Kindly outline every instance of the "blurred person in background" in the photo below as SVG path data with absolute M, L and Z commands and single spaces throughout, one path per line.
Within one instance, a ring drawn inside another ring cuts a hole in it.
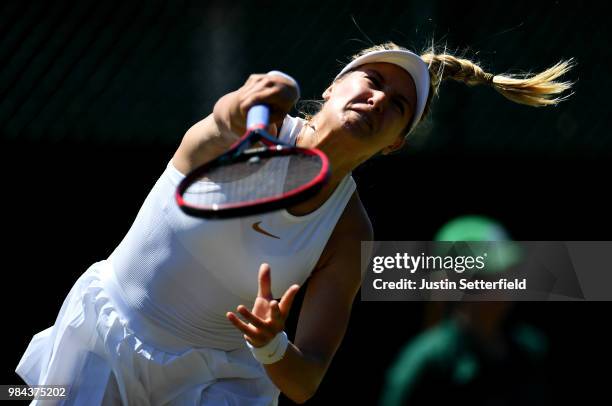
M 482 405 L 545 405 L 550 396 L 544 371 L 548 349 L 547 339 L 538 328 L 518 320 L 513 314 L 515 303 L 508 301 L 475 301 L 464 302 L 429 303 L 434 313 L 441 310 L 444 314 L 440 320 L 412 339 L 400 350 L 396 359 L 386 372 L 386 377 L 380 400 L 380 406 L 457 404 Z M 445 242 L 468 241 L 509 241 L 508 233 L 497 221 L 481 216 L 463 216 L 451 220 L 436 233 L 435 241 Z M 495 263 L 487 265 L 486 274 L 500 276 L 520 262 L 520 253 L 514 245 L 502 244 Z

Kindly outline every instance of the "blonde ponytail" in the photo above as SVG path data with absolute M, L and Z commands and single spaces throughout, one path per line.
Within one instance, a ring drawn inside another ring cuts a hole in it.
M 450 79 L 464 83 L 469 86 L 487 85 L 492 87 L 506 98 L 516 103 L 537 107 L 556 105 L 570 97 L 573 93 L 561 97 L 560 94 L 572 88 L 573 82 L 560 82 L 556 80 L 574 67 L 575 63 L 573 58 L 566 61 L 562 61 L 542 72 L 537 74 L 496 74 L 488 73 L 475 62 L 449 54 L 445 51 L 438 53 L 432 45 L 421 57 L 429 65 L 430 81 L 430 90 L 424 111 L 420 121 L 423 122 L 430 112 L 433 99 L 439 95 L 440 84 L 446 79 Z M 352 56 L 352 60 L 370 52 L 382 50 L 406 49 L 392 42 L 386 42 L 363 50 Z
M 420 56 L 429 66 L 432 85 L 437 95 L 439 83 L 446 79 L 450 79 L 464 83 L 470 86 L 479 85 L 489 85 L 509 100 L 521 104 L 537 107 L 555 105 L 567 99 L 572 94 L 562 97 L 556 97 L 571 88 L 574 83 L 554 81 L 569 71 L 575 64 L 573 59 L 562 61 L 542 72 L 537 74 L 524 74 L 518 75 L 500 74 L 494 75 L 486 72 L 474 62 L 445 53 L 441 54 L 426 53 Z

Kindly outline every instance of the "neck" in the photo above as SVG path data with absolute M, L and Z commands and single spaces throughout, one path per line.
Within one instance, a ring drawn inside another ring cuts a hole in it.
M 331 168 L 331 176 L 328 185 L 334 187 L 360 164 L 368 158 L 366 157 L 356 157 L 347 151 L 343 141 L 343 137 L 338 137 L 333 130 L 325 125 L 325 120 L 319 119 L 319 115 L 317 115 L 303 127 L 297 137 L 296 146 L 307 148 L 316 148 L 322 151 L 328 158 Z
M 338 145 L 339 141 L 334 137 L 332 132 L 325 128 L 325 126 L 320 126 L 313 122 L 310 122 L 305 125 L 297 136 L 296 142 L 296 146 L 304 148 L 316 148 L 322 151 L 328 158 L 331 169 L 331 175 L 329 180 L 319 193 L 313 197 L 302 203 L 293 206 L 287 209 L 290 214 L 297 216 L 302 216 L 314 211 L 322 205 L 333 193 L 339 184 L 360 162 L 356 162 L 347 158 L 348 154 Z

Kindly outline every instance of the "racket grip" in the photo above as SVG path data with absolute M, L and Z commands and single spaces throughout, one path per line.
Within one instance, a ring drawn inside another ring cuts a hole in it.
M 255 127 L 266 127 L 269 123 L 269 107 L 265 105 L 255 105 L 250 108 L 247 114 L 247 131 Z

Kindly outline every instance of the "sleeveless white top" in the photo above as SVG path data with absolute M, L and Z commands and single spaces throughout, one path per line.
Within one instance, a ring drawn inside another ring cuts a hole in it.
M 245 346 L 243 336 L 226 318 L 226 311 L 234 311 L 240 303 L 251 309 L 257 294 L 259 265 L 264 262 L 270 264 L 273 297 L 278 298 L 294 283 L 301 285 L 309 277 L 356 186 L 350 174 L 345 177 L 327 201 L 315 211 L 304 216 L 294 216 L 284 210 L 241 218 L 221 220 L 205 220 L 188 216 L 179 209 L 174 199 L 175 189 L 184 176 L 170 162 L 147 197 L 128 233 L 109 258 L 114 270 L 114 286 L 111 290 L 131 327 L 136 333 L 163 348 L 190 347 L 206 347 L 231 350 Z M 293 145 L 304 123 L 303 119 L 286 116 L 278 138 Z

